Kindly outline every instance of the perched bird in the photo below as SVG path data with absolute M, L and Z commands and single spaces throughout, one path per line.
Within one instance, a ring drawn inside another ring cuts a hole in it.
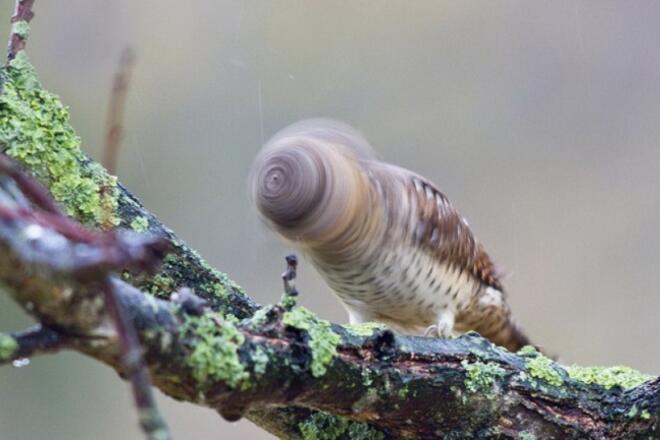
M 369 144 L 356 130 L 340 122 L 324 119 L 312 119 L 295 123 L 276 134 L 264 147 L 256 159 L 251 173 L 251 191 L 258 210 L 272 228 L 306 255 L 346 308 L 351 323 L 380 322 L 403 334 L 448 336 L 460 332 L 474 330 L 497 344 L 514 351 L 530 342 L 513 322 L 498 273 L 481 243 L 476 240 L 466 221 L 432 182 L 416 173 L 378 160 Z

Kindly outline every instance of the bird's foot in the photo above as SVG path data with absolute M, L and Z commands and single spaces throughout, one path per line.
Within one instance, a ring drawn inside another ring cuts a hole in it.
M 438 326 L 434 324 L 428 327 L 427 327 L 423 335 L 425 337 L 439 337 Z
M 437 323 L 430 326 L 426 329 L 424 333 L 424 337 L 437 337 L 446 338 L 451 337 L 455 335 L 454 330 L 454 314 L 447 311 L 441 315 Z

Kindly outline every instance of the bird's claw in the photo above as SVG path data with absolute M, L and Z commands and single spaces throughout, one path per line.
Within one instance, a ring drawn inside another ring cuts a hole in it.
M 424 333 L 424 337 L 437 337 L 446 338 L 454 336 L 454 323 L 453 314 L 446 314 L 441 316 L 437 324 L 434 324 L 427 327 Z

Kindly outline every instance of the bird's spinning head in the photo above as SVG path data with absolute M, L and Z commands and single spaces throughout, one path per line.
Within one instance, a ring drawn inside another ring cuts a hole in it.
M 271 226 L 287 239 L 305 247 L 315 247 L 340 239 L 354 221 L 360 206 L 364 207 L 366 192 L 359 190 L 369 184 L 359 162 L 372 158 L 371 147 L 356 131 L 345 125 L 332 120 L 314 119 L 300 122 L 286 128 L 274 136 L 264 147 L 256 159 L 251 175 L 252 194 L 258 210 Z

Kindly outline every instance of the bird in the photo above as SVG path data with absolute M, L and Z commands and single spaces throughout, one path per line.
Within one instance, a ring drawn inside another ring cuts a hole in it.
M 501 275 L 480 241 L 476 239 L 467 222 L 434 183 L 417 173 L 380 160 L 362 134 L 347 124 L 332 119 L 314 118 L 297 122 L 276 133 L 258 153 L 251 170 L 249 180 L 251 196 L 260 215 L 276 233 L 307 257 L 346 309 L 350 324 L 375 322 L 384 324 L 402 335 L 449 337 L 475 330 L 493 343 L 513 351 L 530 344 L 529 339 L 512 318 Z

